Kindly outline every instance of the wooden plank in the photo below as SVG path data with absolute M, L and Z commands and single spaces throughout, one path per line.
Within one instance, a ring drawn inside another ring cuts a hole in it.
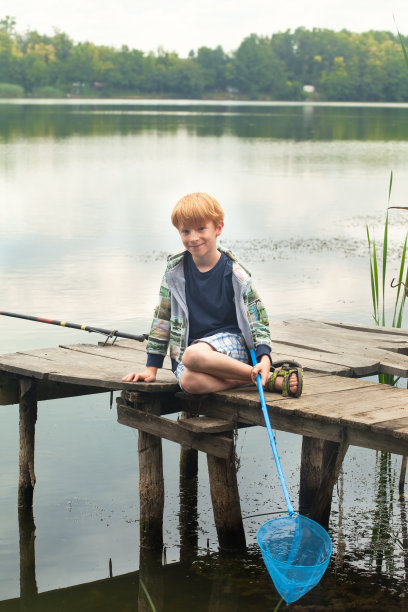
M 367 327 L 354 329 L 340 325 L 333 325 L 319 321 L 296 319 L 289 321 L 284 325 L 280 324 L 272 326 L 271 338 L 281 342 L 291 344 L 295 347 L 315 347 L 317 342 L 317 349 L 336 353 L 338 348 L 344 348 L 348 350 L 354 346 L 370 348 L 380 348 L 384 345 L 397 346 L 401 349 L 408 348 L 408 333 L 394 328 L 387 328 L 386 334 L 381 327 L 372 326 L 368 334 Z
M 146 363 L 146 351 L 129 350 L 128 348 L 109 344 L 105 346 L 101 345 L 81 344 L 76 345 L 61 345 L 59 348 L 65 351 L 71 351 L 82 354 L 94 356 L 98 358 L 113 360 L 126 364 L 130 363 L 144 368 Z
M 342 373 L 353 376 L 364 376 L 377 373 L 380 366 L 380 360 L 375 358 L 365 358 L 359 355 L 347 354 L 323 353 L 316 350 L 309 350 L 297 347 L 296 352 L 290 352 L 285 344 L 274 341 L 273 344 L 273 362 L 283 359 L 294 360 L 300 362 L 304 369 L 326 372 L 337 375 Z
M 397 336 L 401 338 L 405 337 L 408 343 L 408 334 L 407 330 L 397 328 L 382 326 L 369 325 L 353 323 L 338 322 L 327 320 L 323 320 L 319 322 L 324 325 L 330 326 L 337 327 L 341 329 L 346 329 L 356 331 L 362 331 L 370 334 L 374 333 L 393 336 Z
M 154 435 L 210 454 L 223 459 L 229 459 L 233 451 L 233 443 L 232 439 L 218 435 L 195 434 L 185 429 L 177 422 L 163 417 L 145 413 L 137 409 L 132 408 L 119 404 L 117 408 L 118 423 L 135 428 Z
M 160 370 L 159 380 L 154 383 L 125 383 L 120 380 L 129 370 L 129 364 L 118 360 L 106 359 L 100 356 L 77 352 L 60 348 L 52 348 L 1 356 L 0 360 L 0 370 L 26 376 L 31 376 L 39 380 L 48 380 L 85 386 L 93 386 L 115 390 L 131 388 L 135 390 L 152 391 L 160 391 L 177 390 L 178 386 L 173 374 L 166 370 Z
M 353 423 L 357 425 L 360 423 L 368 426 L 373 424 L 382 423 L 386 421 L 394 421 L 404 417 L 408 416 L 408 406 L 394 406 L 388 407 L 382 406 L 380 409 L 372 410 L 368 412 L 365 411 L 360 413 L 353 414 Z
M 223 419 L 216 418 L 212 418 L 205 416 L 200 416 L 196 417 L 192 417 L 183 419 L 178 421 L 179 425 L 185 429 L 197 433 L 206 433 L 210 434 L 215 433 L 219 433 L 233 430 L 235 426 L 234 422 Z
M 334 375 L 352 376 L 355 374 L 349 366 L 330 363 L 309 358 L 304 357 L 301 359 L 303 368 L 309 371 Z M 280 360 L 293 360 L 300 361 L 299 359 L 295 359 L 296 355 L 288 351 L 286 352 L 273 352 L 273 362 Z
M 336 442 L 347 440 L 349 444 L 371 449 L 390 452 L 404 455 L 408 455 L 407 439 L 397 438 L 386 431 L 382 431 L 381 435 L 369 428 L 362 428 L 350 427 L 340 422 L 332 422 L 323 416 L 319 419 L 311 418 L 304 414 L 298 413 L 292 410 L 282 410 L 284 402 L 280 405 L 267 406 L 272 427 L 275 429 Z M 265 426 L 261 410 L 252 410 L 250 406 L 238 406 L 228 403 L 208 399 L 202 402 L 200 411 L 209 416 L 221 416 L 226 419 L 231 418 L 237 418 L 240 422 Z M 297 400 L 287 401 L 289 405 Z
M 298 360 L 312 358 L 315 354 L 315 359 L 325 362 L 346 365 L 350 368 L 355 376 L 363 376 L 378 372 L 391 373 L 404 377 L 408 376 L 408 360 L 399 342 L 400 352 L 383 350 L 379 345 L 381 345 L 380 338 L 377 344 L 367 342 L 367 334 L 360 338 L 351 335 L 348 339 L 345 335 L 328 330 L 323 331 L 319 329 L 305 334 L 302 328 L 295 335 L 279 332 L 272 339 L 274 351 L 296 355 Z M 408 343 L 405 350 L 408 351 Z M 289 350 L 289 346 L 294 347 Z M 299 336 L 299 340 L 295 339 Z
M 64 368 L 76 367 L 77 370 L 84 369 L 91 371 L 98 371 L 123 370 L 125 374 L 129 369 L 129 363 L 138 363 L 136 359 L 132 361 L 126 359 L 122 360 L 117 356 L 113 358 L 109 355 L 111 351 L 107 348 L 101 350 L 101 348 L 84 345 L 82 349 L 76 350 L 75 344 L 73 349 L 68 347 L 61 347 L 46 349 L 38 349 L 30 351 L 16 353 L 16 355 L 23 355 L 45 361 L 44 362 L 45 371 L 51 371 L 56 368 L 60 370 Z M 142 354 L 134 352 L 135 357 L 139 357 L 139 367 L 145 367 L 145 362 Z M 123 355 L 128 355 L 128 351 L 123 351 Z
M 71 384 L 45 380 L 43 380 L 37 384 L 37 401 L 40 401 L 56 399 L 101 393 L 107 393 L 110 389 L 93 386 L 84 386 L 76 384 Z M 18 377 L 10 378 L 10 387 L 6 387 L 5 393 L 0 384 L 0 405 L 11 405 L 19 403 L 18 384 Z
M 2 355 L 0 358 L 0 370 L 3 372 L 8 372 L 24 376 L 33 377 L 39 380 L 43 379 L 48 368 L 46 368 L 44 363 L 38 359 L 34 359 L 23 355 L 13 354 L 8 355 Z
M 402 417 L 404 418 L 394 419 L 373 425 L 372 429 L 377 432 L 380 431 L 387 430 L 394 436 L 399 438 L 403 438 L 407 440 L 406 454 L 408 454 L 408 417 Z
M 375 425 L 372 429 L 365 429 L 347 428 L 347 439 L 350 445 L 354 445 L 381 451 L 389 452 L 402 455 L 408 455 L 408 443 L 406 438 L 400 438 L 393 435 L 389 430 L 381 430 L 381 435 L 374 429 Z
M 108 345 L 112 346 L 138 351 L 146 354 L 146 342 L 141 342 L 129 339 L 117 339 L 113 345 L 110 341 Z M 103 342 L 99 341 L 97 346 L 108 346 Z

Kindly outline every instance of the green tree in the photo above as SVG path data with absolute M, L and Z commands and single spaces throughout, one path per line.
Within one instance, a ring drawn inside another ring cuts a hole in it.
M 221 46 L 217 46 L 214 50 L 204 46 L 198 49 L 195 61 L 201 67 L 202 89 L 205 91 L 225 91 L 227 86 L 227 73 L 228 57 L 224 52 Z
M 236 86 L 241 93 L 247 94 L 252 98 L 257 98 L 263 95 L 279 98 L 287 87 L 288 79 L 284 63 L 277 58 L 272 47 L 270 39 L 265 38 L 261 38 L 253 34 L 243 41 L 238 49 L 234 54 L 234 81 Z

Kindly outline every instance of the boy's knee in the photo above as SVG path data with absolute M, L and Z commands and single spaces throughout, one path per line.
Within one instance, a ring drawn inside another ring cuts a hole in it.
M 206 351 L 201 348 L 198 343 L 194 345 L 191 345 L 185 349 L 182 358 L 182 364 L 191 370 L 199 371 L 202 366 L 206 356 Z
M 182 374 L 180 382 L 181 382 L 182 389 L 188 393 L 193 394 L 200 394 L 202 391 L 201 386 L 199 382 L 193 372 L 189 372 L 188 370 L 184 370 L 183 374 Z

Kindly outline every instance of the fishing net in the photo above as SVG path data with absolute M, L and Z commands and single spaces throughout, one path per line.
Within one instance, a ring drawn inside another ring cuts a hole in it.
M 304 595 L 317 584 L 323 575 L 328 565 L 332 550 L 332 542 L 330 536 L 318 523 L 304 516 L 295 514 L 290 500 L 280 462 L 266 404 L 260 375 L 258 374 L 257 383 L 261 404 L 269 439 L 286 502 L 289 516 L 273 519 L 263 524 L 258 530 L 257 539 L 267 569 L 281 597 L 288 603 L 292 603 Z M 251 356 L 253 364 L 257 363 L 255 351 L 251 349 Z
M 281 597 L 288 603 L 292 603 L 304 595 L 319 582 L 328 565 L 332 550 L 332 542 L 326 531 L 316 522 L 301 515 L 293 514 L 292 515 L 274 519 L 263 524 L 258 530 L 257 539 L 267 569 Z

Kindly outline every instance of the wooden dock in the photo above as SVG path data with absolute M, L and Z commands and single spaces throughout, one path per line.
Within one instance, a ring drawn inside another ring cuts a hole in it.
M 240 523 L 239 495 L 232 465 L 234 453 L 233 429 L 264 424 L 256 388 L 249 386 L 204 396 L 192 396 L 180 392 L 167 361 L 154 384 L 124 383 L 120 380 L 128 371 L 143 369 L 145 364 L 145 344 L 124 339 L 113 344 L 77 344 L 0 356 L 0 404 L 20 404 L 20 462 L 19 507 L 31 507 L 35 482 L 34 467 L 34 443 L 37 402 L 41 400 L 118 390 L 122 391 L 117 406 L 119 423 L 139 429 L 139 450 L 144 450 L 140 474 L 149 470 L 151 481 L 144 479 L 146 508 L 141 513 L 152 528 L 160 519 L 163 499 L 160 437 L 182 444 L 184 454 L 193 449 L 207 453 L 215 518 L 220 539 L 227 544 L 232 538 L 222 536 Z M 348 446 L 354 445 L 408 456 L 408 390 L 360 379 L 380 372 L 408 378 L 408 331 L 340 323 L 297 319 L 286 322 L 272 322 L 273 359 L 294 359 L 302 363 L 305 371 L 304 394 L 298 399 L 284 398 L 276 393 L 265 393 L 272 427 L 303 436 L 299 507 L 321 522 L 327 524 L 332 490 Z M 182 413 L 178 420 L 166 418 L 170 413 Z M 191 458 L 181 462 L 191 472 Z

